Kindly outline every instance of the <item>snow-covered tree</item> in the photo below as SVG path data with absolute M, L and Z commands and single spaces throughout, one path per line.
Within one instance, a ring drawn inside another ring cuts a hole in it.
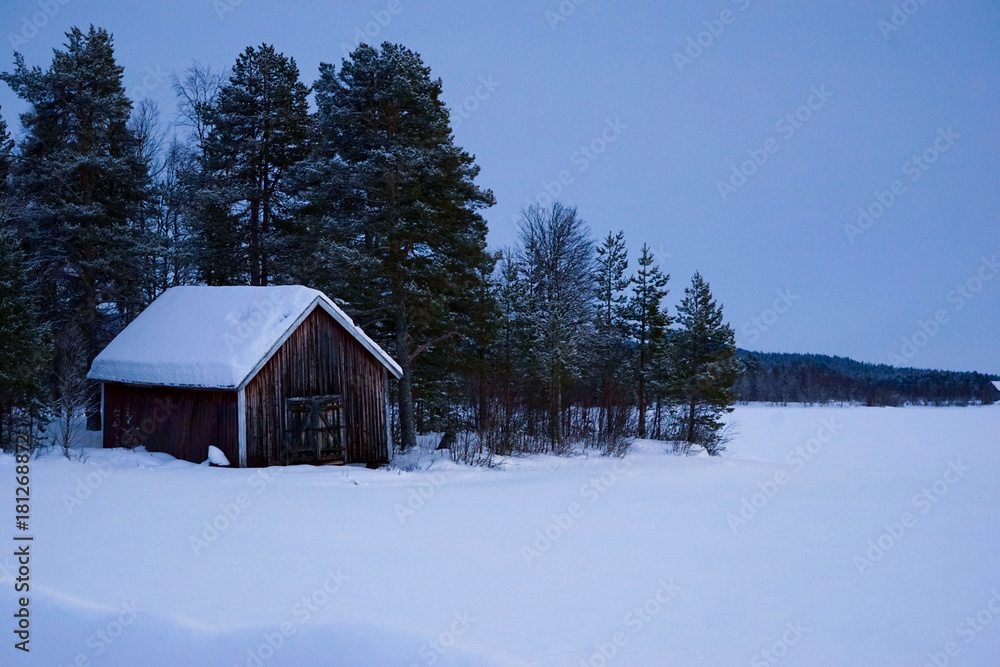
M 38 325 L 30 274 L 19 239 L 10 225 L 6 210 L 6 203 L 9 192 L 8 183 L 13 147 L 5 121 L 0 116 L 0 451 L 11 451 L 16 433 L 32 432 L 31 423 L 38 420 L 42 413 L 44 361 L 46 348 L 43 328 Z
M 635 372 L 637 391 L 638 423 L 638 434 L 640 438 L 646 437 L 647 392 L 651 361 L 660 353 L 670 319 L 662 302 L 669 292 L 666 288 L 670 276 L 662 273 L 658 265 L 654 264 L 655 258 L 648 245 L 643 244 L 638 262 L 639 268 L 632 279 L 633 291 L 627 307 L 636 351 Z
M 92 26 L 86 33 L 75 27 L 68 32 L 64 49 L 56 49 L 50 68 L 27 67 L 21 54 L 15 54 L 15 69 L 0 76 L 30 108 L 20 116 L 24 134 L 12 172 L 10 217 L 22 240 L 39 286 L 42 322 L 79 342 L 88 365 L 121 326 L 123 313 L 141 308 L 141 296 L 134 286 L 141 281 L 142 261 L 137 261 L 139 239 L 134 225 L 149 197 L 148 169 L 129 121 L 132 107 L 122 84 L 123 69 L 115 62 L 113 39 L 107 31 Z M 88 429 L 100 429 L 99 385 L 89 382 Z
M 595 280 L 597 284 L 597 326 L 599 332 L 613 338 L 625 335 L 627 329 L 626 320 L 628 308 L 628 298 L 626 291 L 632 281 L 626 273 L 628 267 L 627 250 L 625 244 L 624 230 L 615 234 L 609 233 L 602 243 L 595 248 Z
M 179 81 L 176 87 L 185 103 L 195 108 L 187 113 L 194 130 L 205 134 L 199 183 L 202 202 L 196 224 L 197 237 L 203 249 L 200 262 L 202 278 L 211 284 L 245 283 L 264 286 L 287 275 L 289 264 L 293 262 L 298 228 L 291 209 L 287 175 L 309 152 L 308 88 L 299 81 L 299 72 L 294 59 L 277 52 L 271 44 L 258 47 L 248 47 L 238 58 L 229 76 L 211 102 L 211 77 L 195 70 L 188 73 L 189 88 Z M 208 102 L 197 99 L 207 93 Z
M 547 209 L 536 205 L 523 211 L 519 230 L 523 255 L 522 260 L 528 287 L 528 303 L 532 341 L 531 356 L 533 373 L 545 389 L 548 417 L 548 433 L 553 448 L 558 449 L 564 445 L 563 415 L 565 389 L 579 377 L 585 365 L 589 339 L 593 331 L 595 296 L 593 277 L 594 273 L 594 246 L 588 226 L 578 215 L 575 208 L 569 208 L 557 202 Z
M 670 332 L 668 348 L 667 384 L 675 401 L 679 404 L 680 435 L 687 443 L 702 443 L 710 454 L 716 454 L 720 445 L 718 435 L 722 426 L 721 415 L 732 411 L 735 398 L 733 387 L 743 370 L 742 365 L 736 357 L 736 348 L 733 329 L 724 321 L 722 307 L 715 302 L 708 283 L 696 271 L 678 309 L 676 323 L 680 326 Z
M 595 333 L 593 344 L 595 363 L 590 376 L 596 391 L 599 414 L 597 427 L 599 439 L 605 439 L 612 434 L 624 434 L 632 402 L 631 379 L 628 375 L 631 353 L 629 344 L 628 297 L 626 292 L 632 281 L 627 274 L 628 262 L 624 231 L 615 234 L 609 232 L 601 244 L 596 247 L 595 276 L 597 301 L 596 306 Z
M 479 171 L 473 157 L 453 143 L 448 111 L 441 98 L 442 86 L 416 53 L 400 45 L 385 43 L 379 49 L 362 43 L 339 67 L 323 63 L 315 86 L 317 109 L 317 147 L 304 179 L 309 183 L 309 210 L 330 229 L 321 231 L 337 244 L 328 246 L 328 253 L 339 262 L 336 280 L 357 290 L 348 297 L 351 312 L 390 341 L 403 372 L 398 391 L 402 448 L 415 446 L 414 375 L 423 356 L 448 345 L 459 352 L 458 344 L 474 336 L 477 316 L 468 296 L 484 293 L 483 282 L 491 274 L 494 260 L 486 250 L 487 224 L 478 211 L 494 204 L 493 194 L 474 183 Z

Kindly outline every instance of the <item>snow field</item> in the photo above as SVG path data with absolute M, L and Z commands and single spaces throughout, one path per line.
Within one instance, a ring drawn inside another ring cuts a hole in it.
M 672 457 L 659 442 L 639 441 L 625 459 L 540 456 L 509 460 L 502 471 L 454 466 L 441 451 L 411 454 L 397 462 L 413 471 L 306 467 L 241 470 L 199 466 L 144 452 L 86 450 L 86 463 L 48 456 L 32 461 L 32 654 L 15 651 L 11 634 L 0 648 L 0 663 L 60 665 L 592 665 L 995 665 L 1000 659 L 1000 463 L 1000 408 L 834 408 L 740 406 L 733 415 L 738 434 L 723 457 Z M 8 541 L 13 510 L 14 458 L 1 456 L 0 491 L 7 502 L 4 539 Z M 0 555 L 0 606 L 14 610 L 12 549 Z

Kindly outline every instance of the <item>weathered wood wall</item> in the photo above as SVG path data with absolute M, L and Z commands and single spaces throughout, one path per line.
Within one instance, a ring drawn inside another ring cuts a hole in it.
M 247 410 L 247 464 L 251 467 L 284 464 L 285 398 L 332 395 L 343 395 L 345 430 L 345 463 L 385 463 L 389 458 L 385 413 L 385 368 L 351 335 L 321 308 L 316 308 L 248 384 L 245 390 Z
M 110 448 L 125 446 L 126 433 L 131 432 L 133 444 L 142 445 L 149 451 L 167 453 L 177 458 L 201 464 L 208 458 L 208 447 L 213 444 L 223 451 L 233 465 L 238 465 L 237 393 L 233 391 L 144 386 L 105 382 L 103 412 L 103 447 Z

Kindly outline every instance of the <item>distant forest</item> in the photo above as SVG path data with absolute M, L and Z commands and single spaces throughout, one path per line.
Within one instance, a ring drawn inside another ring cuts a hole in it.
M 736 382 L 736 392 L 742 402 L 793 403 L 857 403 L 872 406 L 897 406 L 907 404 L 938 405 L 963 405 L 995 402 L 996 394 L 990 380 L 1000 380 L 1000 376 L 993 376 L 975 372 L 956 372 L 895 367 L 883 364 L 864 363 L 841 357 L 813 354 L 763 353 L 740 349 L 738 355 L 745 367 L 745 374 Z

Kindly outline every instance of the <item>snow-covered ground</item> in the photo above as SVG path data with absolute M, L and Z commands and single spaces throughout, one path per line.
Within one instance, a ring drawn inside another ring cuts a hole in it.
M 463 468 L 425 453 L 417 471 L 301 467 L 260 471 L 207 468 L 148 453 L 88 450 L 86 463 L 51 455 L 31 462 L 31 654 L 13 649 L 16 563 L 13 548 L 14 458 L 0 455 L 0 492 L 3 520 L 0 597 L 3 665 L 593 665 L 997 665 L 1000 656 L 1000 408 L 823 408 L 747 406 L 733 413 L 739 432 L 723 458 L 667 456 L 657 442 L 638 442 L 626 459 L 538 457 L 512 460 L 501 470 Z

